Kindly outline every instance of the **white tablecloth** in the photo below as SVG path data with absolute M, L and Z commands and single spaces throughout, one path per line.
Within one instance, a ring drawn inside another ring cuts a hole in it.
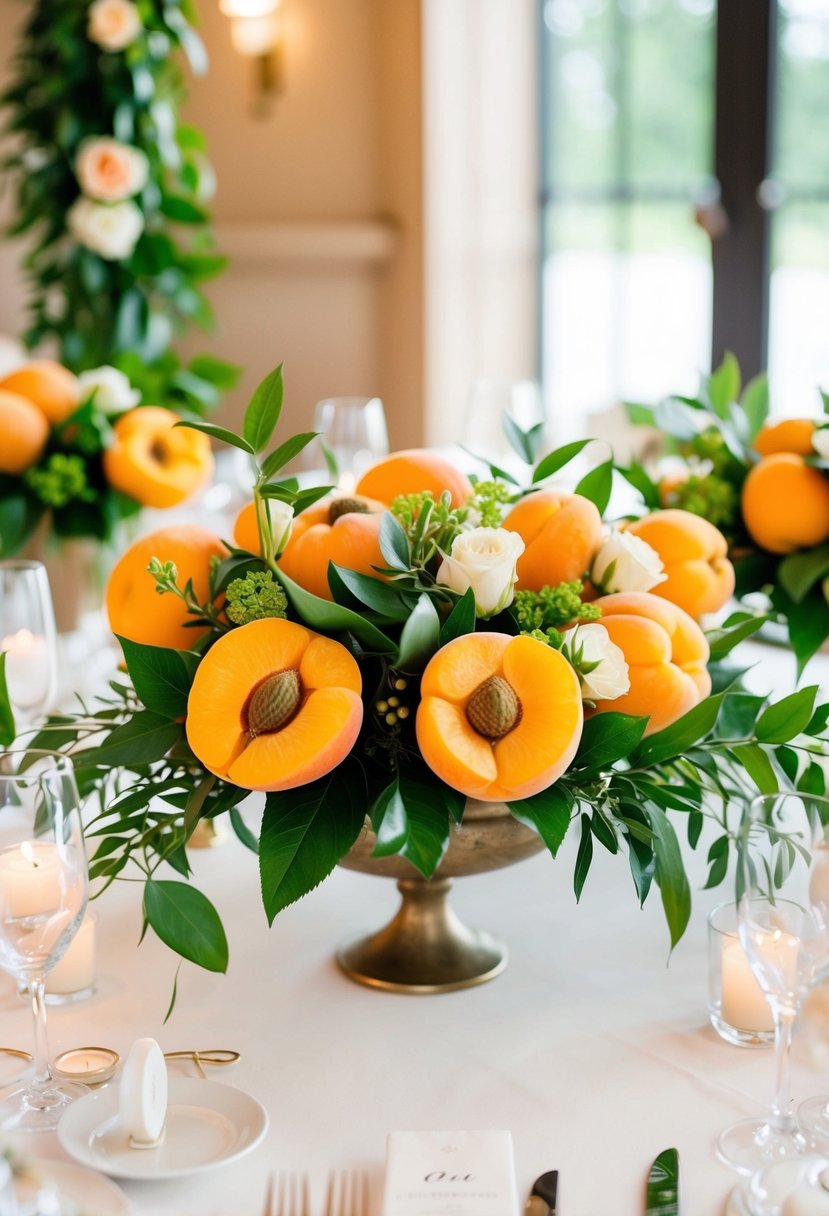
M 773 1063 L 770 1051 L 738 1049 L 721 1041 L 707 1024 L 706 911 L 724 898 L 723 892 L 696 892 L 693 922 L 669 964 L 667 935 L 656 890 L 640 912 L 624 857 L 597 852 L 579 907 L 571 891 L 575 839 L 570 839 L 555 863 L 546 854 L 506 870 L 458 881 L 452 903 L 468 923 L 492 929 L 510 945 L 511 961 L 504 975 L 479 988 L 437 997 L 408 997 L 364 989 L 341 976 L 332 957 L 342 939 L 383 925 L 397 907 L 396 887 L 388 880 L 338 870 L 319 890 L 282 914 L 269 931 L 259 900 L 255 858 L 236 842 L 192 854 L 196 877 L 225 919 L 232 955 L 226 978 L 184 964 L 177 1005 L 168 1025 L 162 1025 L 175 973 L 175 959 L 150 933 L 140 949 L 140 887 L 123 883 L 99 900 L 101 955 L 99 992 L 85 1003 L 49 1009 L 52 1051 L 97 1043 L 126 1052 L 135 1037 L 153 1034 L 165 1048 L 237 1048 L 243 1059 L 219 1078 L 248 1091 L 266 1106 L 272 1123 L 265 1143 L 249 1157 L 209 1174 L 167 1183 L 123 1184 L 140 1216 L 259 1216 L 270 1170 L 307 1170 L 311 1178 L 314 1216 L 320 1214 L 328 1170 L 365 1167 L 373 1179 L 372 1216 L 378 1216 L 386 1134 L 391 1129 L 509 1128 L 514 1138 L 518 1187 L 522 1200 L 536 1174 L 559 1168 L 561 1216 L 635 1216 L 644 1209 L 644 1182 L 650 1162 L 661 1149 L 676 1144 L 681 1156 L 685 1216 L 709 1216 L 720 1211 L 735 1177 L 713 1157 L 716 1132 L 736 1118 L 763 1113 L 772 1093 Z M 6 980 L 0 992 L 5 1045 L 30 1046 L 29 1015 Z M 795 1069 L 796 1099 L 829 1089 L 829 1077 L 800 1062 Z M 788 655 L 761 649 L 763 682 L 789 686 Z M 56 1138 L 48 1135 L 36 1149 L 61 1157 Z

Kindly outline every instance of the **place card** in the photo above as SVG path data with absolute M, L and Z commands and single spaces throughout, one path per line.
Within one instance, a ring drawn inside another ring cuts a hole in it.
M 473 1131 L 425 1132 L 393 1132 L 388 1135 L 383 1216 L 518 1216 L 512 1137 L 509 1131 L 478 1130 Z

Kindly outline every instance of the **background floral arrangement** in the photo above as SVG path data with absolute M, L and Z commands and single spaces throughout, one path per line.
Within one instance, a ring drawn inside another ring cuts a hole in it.
M 738 597 L 764 595 L 786 626 L 800 671 L 829 635 L 829 418 L 829 395 L 820 393 L 825 415 L 814 419 L 788 418 L 769 423 L 768 379 L 763 374 L 742 387 L 739 365 L 731 354 L 710 377 L 703 377 L 697 398 L 670 397 L 653 407 L 628 405 L 633 422 L 657 426 L 672 439 L 683 464 L 672 474 L 656 480 L 639 467 L 621 470 L 638 489 L 648 507 L 680 507 L 717 525 L 725 533 L 736 574 L 736 589 Z
M 116 524 L 144 507 L 169 508 L 183 501 L 209 482 L 214 467 L 209 440 L 203 433 L 176 429 L 177 413 L 159 406 L 139 406 L 140 395 L 123 372 L 109 365 L 75 375 L 55 361 L 41 359 L 22 363 L 0 380 L 0 558 L 20 550 L 47 516 L 51 532 L 58 537 L 87 537 L 109 540 Z
M 227 813 L 237 835 L 258 857 L 263 902 L 268 919 L 322 882 L 370 823 L 377 855 L 401 854 L 425 877 L 435 872 L 469 798 L 505 803 L 512 815 L 538 832 L 554 856 L 570 829 L 580 834 L 572 883 L 581 896 L 596 846 L 627 856 L 638 900 L 658 886 L 673 944 L 682 936 L 692 899 L 675 825 L 681 824 L 692 847 L 706 839 L 711 886 L 724 878 L 749 780 L 761 791 L 794 786 L 823 790 L 828 705 L 817 706 L 815 686 L 773 703 L 744 691 L 725 658 L 742 633 L 740 624 L 706 637 L 691 615 L 662 594 L 673 576 L 642 537 L 607 528 L 591 498 L 540 486 L 584 445 L 567 445 L 533 465 L 529 487 L 501 475 L 473 481 L 429 451 L 398 452 L 368 471 L 351 497 L 332 494 L 330 485 L 301 490 L 279 472 L 314 436 L 303 433 L 267 452 L 283 401 L 279 369 L 254 393 L 239 436 L 207 423 L 188 424 L 247 451 L 255 470 L 254 498 L 237 519 L 233 547 L 199 527 L 162 529 L 125 551 L 109 580 L 106 598 L 111 625 L 121 640 L 128 676 L 112 681 L 110 695 L 77 713 L 53 716 L 32 743 L 70 751 L 81 789 L 97 807 L 88 824 L 93 874 L 105 887 L 125 872 L 143 879 L 145 922 L 180 955 L 217 972 L 227 969 L 228 946 L 218 911 L 190 882 L 186 842 L 200 820 Z M 252 790 L 266 794 L 258 838 L 238 810 Z M 607 471 L 579 483 L 602 499 Z M 0 722 L 13 737 L 8 706 L 0 695 Z M 179 878 L 163 877 L 165 861 Z
M 184 368 L 169 347 L 176 332 L 192 321 L 209 328 L 213 316 L 200 284 L 223 269 L 224 261 L 215 251 L 204 204 L 214 186 L 202 133 L 178 118 L 185 81 L 175 53 L 183 50 L 195 72 L 206 69 L 206 59 L 188 0 L 98 0 L 69 4 L 54 0 L 35 0 L 25 25 L 22 41 L 13 62 L 14 77 L 0 101 L 12 149 L 1 167 L 16 181 L 16 216 L 12 232 L 31 236 L 32 244 L 24 262 L 30 290 L 30 322 L 24 337 L 28 347 L 56 344 L 61 362 L 75 373 L 111 364 L 126 374 L 144 402 L 200 410 L 217 402 L 219 392 L 233 383 L 236 370 L 210 356 L 200 356 Z

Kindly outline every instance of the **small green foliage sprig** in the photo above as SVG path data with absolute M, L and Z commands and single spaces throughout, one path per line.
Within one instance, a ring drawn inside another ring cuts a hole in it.
M 576 621 L 586 622 L 598 620 L 601 616 L 601 608 L 597 605 L 581 601 L 584 588 L 582 581 L 576 580 L 569 582 L 563 582 L 554 587 L 546 586 L 537 591 L 519 589 L 515 594 L 513 613 L 522 632 L 543 631 L 560 628 Z
M 409 544 L 412 571 L 428 572 L 435 562 L 451 551 L 453 542 L 462 532 L 470 517 L 471 509 L 467 504 L 453 508 L 450 492 L 446 491 L 437 499 L 429 491 L 396 497 L 391 504 L 391 512 L 402 526 Z

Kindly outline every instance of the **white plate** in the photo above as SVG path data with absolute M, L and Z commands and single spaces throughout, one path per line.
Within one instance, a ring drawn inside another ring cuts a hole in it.
M 71 1163 L 47 1159 L 36 1159 L 31 1161 L 27 1175 L 15 1180 L 15 1192 L 22 1209 L 34 1200 L 40 1187 L 45 1183 L 53 1183 L 58 1190 L 61 1198 L 84 1216 L 130 1216 L 133 1210 L 125 1195 L 114 1183 L 89 1169 Z
M 115 1085 L 89 1094 L 70 1105 L 58 1125 L 58 1139 L 68 1154 L 81 1163 L 115 1177 L 134 1180 L 156 1180 L 173 1178 L 218 1167 L 246 1155 L 260 1143 L 268 1128 L 268 1114 L 257 1101 L 242 1091 L 216 1082 L 191 1078 L 169 1077 L 169 1100 L 164 1138 L 157 1149 L 130 1149 L 118 1116 L 119 1087 Z

